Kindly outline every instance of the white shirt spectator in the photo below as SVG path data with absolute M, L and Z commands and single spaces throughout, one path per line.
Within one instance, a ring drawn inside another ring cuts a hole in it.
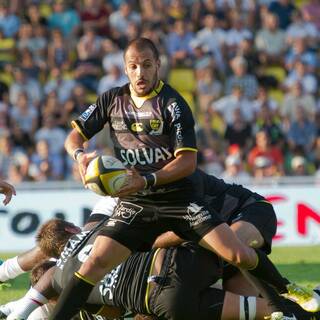
M 316 93 L 317 87 L 317 81 L 316 77 L 312 74 L 306 74 L 301 77 L 301 75 L 300 77 L 294 69 L 293 71 L 291 71 L 287 77 L 284 82 L 284 85 L 289 88 L 293 86 L 296 82 L 300 82 L 305 93 L 314 94 Z
M 240 108 L 242 114 L 245 120 L 249 122 L 253 120 L 254 112 L 254 110 L 253 105 L 251 101 L 244 97 L 243 97 L 239 99 L 235 96 L 233 95 L 224 96 L 224 97 L 212 103 L 212 108 L 222 114 L 222 115 L 224 119 L 227 124 L 232 124 L 234 111 L 235 109 Z
M 120 73 L 119 77 L 116 77 L 112 74 L 108 74 L 100 79 L 98 86 L 98 88 L 97 93 L 100 95 L 104 92 L 114 87 L 120 87 L 127 83 L 128 82 L 128 78 L 124 75 L 121 75 Z

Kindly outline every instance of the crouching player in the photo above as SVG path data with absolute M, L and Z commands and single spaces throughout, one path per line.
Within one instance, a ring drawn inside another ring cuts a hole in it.
M 266 316 L 270 315 L 272 311 L 264 299 L 253 297 L 239 296 L 210 286 L 222 276 L 221 261 L 216 255 L 193 244 L 187 243 L 181 246 L 164 249 L 153 249 L 148 252 L 134 254 L 123 263 L 106 275 L 95 287 L 88 299 L 85 308 L 90 314 L 98 314 L 109 319 L 117 318 L 123 314 L 125 310 L 170 320 L 219 319 L 262 319 Z M 87 258 L 90 253 L 95 239 L 104 221 L 90 231 L 84 231 L 73 235 L 63 250 L 55 266 L 55 272 L 51 269 L 43 276 L 33 288 L 34 292 L 22 299 L 7 319 L 26 319 L 31 312 L 49 299 L 55 299 L 72 275 Z M 270 319 L 320 319 L 318 314 L 305 312 L 298 305 L 279 296 L 278 298 L 285 307 L 282 311 L 294 316 L 287 317 L 280 313 L 273 313 Z M 57 251 L 56 243 L 49 242 L 45 239 L 48 229 L 52 232 L 61 221 L 53 220 L 43 226 L 41 232 L 43 237 L 39 243 L 41 247 L 44 243 L 44 251 L 50 250 Z M 60 232 L 64 231 L 68 236 L 72 235 L 67 229 L 59 227 Z M 61 239 L 66 237 L 60 235 Z

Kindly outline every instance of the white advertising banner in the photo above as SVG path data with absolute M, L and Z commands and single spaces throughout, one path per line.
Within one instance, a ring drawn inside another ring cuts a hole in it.
M 36 231 L 42 223 L 51 218 L 57 217 L 61 217 L 78 225 L 82 225 L 90 213 L 90 211 L 96 202 L 100 197 L 88 190 L 80 190 L 49 190 L 41 191 L 37 190 L 29 191 L 19 191 L 17 196 L 13 198 L 12 202 L 6 207 L 2 206 L 2 200 L 0 206 L 0 252 L 15 252 L 30 249 L 35 243 L 35 239 Z M 274 239 L 274 245 L 305 245 L 320 244 L 320 190 L 315 186 L 305 186 L 289 187 L 285 186 L 277 187 L 265 187 L 263 188 L 250 186 L 250 189 L 254 190 L 268 198 L 274 205 L 278 220 L 278 228 L 276 237 Z

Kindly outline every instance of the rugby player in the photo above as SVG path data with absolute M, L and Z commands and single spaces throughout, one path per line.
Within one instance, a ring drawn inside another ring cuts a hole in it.
M 221 264 L 219 258 L 214 254 L 195 245 L 187 243 L 179 247 L 164 249 L 157 249 L 144 253 L 137 253 L 104 277 L 100 283 L 96 285 L 88 300 L 85 308 L 91 313 L 100 314 L 110 319 L 120 316 L 126 310 L 130 310 L 136 313 L 150 314 L 163 319 L 191 320 L 196 319 L 262 319 L 272 311 L 264 299 L 240 296 L 214 288 L 210 288 L 211 284 L 221 277 Z M 65 285 L 74 272 L 90 253 L 94 240 L 98 235 L 101 224 L 89 231 L 74 234 L 75 228 L 71 229 L 67 222 L 52 220 L 41 228 L 41 233 L 40 245 L 48 255 L 53 255 L 61 249 L 61 242 L 52 242 L 51 234 L 55 231 L 59 239 L 65 239 L 72 234 L 72 238 L 64 248 L 55 268 L 55 273 L 49 270 L 53 278 L 53 283 L 48 276 L 40 278 L 33 290 L 38 289 L 42 294 L 29 293 L 22 303 L 6 319 L 27 319 L 28 315 L 40 305 L 55 297 Z M 298 305 L 285 301 L 284 306 L 297 317 L 286 318 L 278 314 L 272 314 L 271 319 L 299 319 L 318 319 L 318 314 L 308 313 L 302 310 Z
M 130 82 L 122 87 L 113 88 L 99 96 L 95 104 L 91 105 L 77 120 L 72 122 L 74 128 L 68 136 L 65 143 L 66 150 L 78 163 L 81 176 L 84 177 L 87 166 L 94 155 L 85 153 L 83 148 L 84 142 L 92 137 L 108 123 L 116 157 L 129 167 L 127 183 L 119 192 L 120 200 L 111 218 L 104 226 L 96 240 L 91 254 L 74 275 L 60 296 L 52 317 L 59 320 L 70 319 L 85 302 L 94 286 L 105 275 L 145 244 L 151 245 L 157 236 L 165 231 L 174 231 L 183 238 L 193 241 L 214 252 L 233 265 L 248 270 L 250 274 L 271 283 L 281 292 L 287 292 L 286 284 L 262 251 L 255 250 L 243 244 L 234 234 L 227 224 L 213 217 L 207 205 L 197 191 L 197 174 L 192 175 L 196 168 L 196 146 L 194 130 L 194 121 L 189 107 L 180 95 L 168 85 L 159 80 L 160 61 L 158 51 L 153 43 L 145 38 L 139 38 L 129 43 L 124 54 L 125 70 Z
M 262 248 L 268 254 L 271 250 L 271 242 L 276 230 L 276 217 L 272 205 L 266 201 L 263 197 L 241 186 L 228 184 L 222 180 L 205 174 L 200 172 L 203 179 L 200 190 L 204 193 L 206 201 L 218 212 L 220 217 L 229 224 L 233 230 L 237 233 L 242 241 L 248 245 Z M 256 295 L 258 294 L 245 278 L 244 280 L 237 268 L 231 269 L 229 265 L 224 271 L 224 289 L 243 295 Z M 91 224 L 101 220 L 105 215 L 110 216 L 118 200 L 110 197 L 103 197 L 94 208 L 85 228 L 89 229 Z M 181 240 L 177 241 L 177 235 L 173 242 L 171 237 L 165 236 L 156 241 L 155 247 L 164 247 L 183 242 Z M 59 243 L 58 239 L 54 239 L 56 232 L 49 232 L 52 242 Z M 57 257 L 57 251 L 51 250 L 51 256 Z M 39 260 L 35 259 L 33 265 Z M 37 238 L 42 238 L 40 233 Z M 49 250 L 45 250 L 47 255 Z M 37 251 L 41 251 L 38 247 Z M 46 256 L 43 252 L 42 255 Z

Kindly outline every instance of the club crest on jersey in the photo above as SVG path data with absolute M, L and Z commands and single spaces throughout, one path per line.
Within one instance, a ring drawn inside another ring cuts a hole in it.
M 143 125 L 143 123 L 139 122 L 135 122 L 137 123 L 133 123 L 131 126 L 131 130 L 134 132 L 142 132 L 144 130 Z
M 95 104 L 90 105 L 82 114 L 81 114 L 79 118 L 83 121 L 87 121 L 88 119 L 96 108 L 97 108 L 97 105 Z
M 158 135 L 162 134 L 163 130 L 163 121 L 159 119 L 151 119 L 150 122 L 150 128 L 152 129 L 149 133 L 149 134 L 154 135 Z

